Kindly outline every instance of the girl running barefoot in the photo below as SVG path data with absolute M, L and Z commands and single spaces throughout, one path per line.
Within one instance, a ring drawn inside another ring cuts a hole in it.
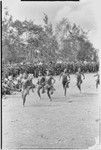
M 33 93 L 35 91 L 33 90 L 35 87 L 35 86 L 32 82 L 33 76 L 31 75 L 32 76 L 28 75 L 30 76 L 24 74 L 24 77 L 22 83 L 22 93 L 23 103 L 23 107 L 25 105 L 26 97 L 29 93 L 29 91 L 31 88 Z
M 54 93 L 55 89 L 53 85 L 54 85 L 55 81 L 55 80 L 52 75 L 49 74 L 49 71 L 48 74 L 46 85 L 47 94 L 51 102 L 52 100 L 51 95 Z
M 94 75 L 94 77 L 97 77 L 96 82 L 96 90 L 98 87 L 99 84 L 100 86 L 100 75 L 98 71 L 97 74 Z
M 41 73 L 39 73 L 38 82 L 37 81 L 38 87 L 37 92 L 39 97 L 41 98 L 40 91 L 42 88 L 42 94 L 45 93 L 45 90 L 46 78 L 43 74 L 41 77 Z
M 69 87 L 70 79 L 70 75 L 71 74 L 67 73 L 67 69 L 65 69 L 63 73 L 60 74 L 60 80 L 62 76 L 62 83 L 64 92 L 64 96 L 66 96 L 67 87 L 68 89 Z
M 78 84 L 76 84 L 78 88 L 80 91 L 81 93 L 81 85 L 83 81 L 82 80 L 82 75 L 84 80 L 85 78 L 85 77 L 83 73 L 82 73 L 80 68 L 79 67 L 77 74 L 76 72 L 77 83 Z
M 17 77 L 16 80 L 17 81 L 19 90 L 21 91 L 21 83 L 23 76 L 24 75 L 20 73 Z

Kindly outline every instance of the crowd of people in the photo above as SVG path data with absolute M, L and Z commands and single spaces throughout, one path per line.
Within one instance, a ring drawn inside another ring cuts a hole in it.
M 56 81 L 53 75 L 52 75 L 50 70 L 47 70 L 45 73 L 39 72 L 37 80 L 37 83 L 34 83 L 34 78 L 35 78 L 33 74 L 25 72 L 23 73 L 21 73 L 16 76 L 11 75 L 7 76 L 4 77 L 2 81 L 2 95 L 11 94 L 15 91 L 18 91 L 22 93 L 23 105 L 24 107 L 26 99 L 26 98 L 29 93 L 29 92 L 31 89 L 33 93 L 35 88 L 36 90 L 37 88 L 37 93 L 40 98 L 41 98 L 41 94 L 40 91 L 42 91 L 42 94 L 47 93 L 47 94 L 51 102 L 52 100 L 51 95 L 53 94 L 56 89 L 55 90 L 54 85 Z M 70 77 L 70 72 L 66 67 L 60 75 L 60 80 L 62 77 L 62 82 L 64 93 L 65 97 L 66 95 L 66 91 L 68 87 L 69 89 Z M 85 78 L 84 72 L 82 71 L 80 67 L 79 67 L 76 73 L 75 73 L 77 81 L 78 82 L 76 84 L 81 93 L 81 85 L 83 81 Z M 98 86 L 100 83 L 100 76 L 98 72 L 93 76 L 97 78 L 96 81 L 96 88 L 98 88 Z
M 11 75 L 15 76 L 21 72 L 25 72 L 30 73 L 34 75 L 34 77 L 38 77 L 40 71 L 43 74 L 45 74 L 47 70 L 50 70 L 50 73 L 53 75 L 60 75 L 63 71 L 66 68 L 70 73 L 71 74 L 75 74 L 77 72 L 78 68 L 81 68 L 81 72 L 82 71 L 85 73 L 93 73 L 98 71 L 99 69 L 99 63 L 97 62 L 89 62 L 83 61 L 85 62 L 67 62 L 69 63 L 62 62 L 52 63 L 54 62 L 46 63 L 23 63 L 13 64 L 9 64 L 3 65 L 2 70 L 2 74 L 6 75 L 6 74 L 8 75 L 6 76 Z

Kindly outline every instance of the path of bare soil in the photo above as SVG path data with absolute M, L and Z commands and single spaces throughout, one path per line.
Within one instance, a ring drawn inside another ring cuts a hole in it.
M 3 119 L 2 123 L 3 127 L 3 149 L 22 149 L 28 148 L 29 150 L 32 148 L 55 148 L 86 149 L 94 145 L 95 144 L 95 140 L 99 135 L 99 120 L 100 122 L 99 113 L 99 91 L 95 87 L 95 81 L 94 74 L 87 74 L 85 79 L 82 85 L 82 93 L 80 93 L 76 86 L 76 81 L 74 75 L 71 75 L 71 80 L 70 87 L 68 91 L 66 99 L 63 94 L 63 91 L 59 77 L 56 77 L 56 86 L 55 84 L 56 91 L 53 96 L 53 100 L 54 101 L 50 102 L 46 94 L 42 95 L 42 99 L 40 100 L 36 92 L 32 94 L 31 90 L 29 95 L 28 95 L 25 107 L 22 106 L 21 94 L 17 93 L 14 95 L 7 96 L 5 100 L 4 98 L 2 104 L 3 105 L 2 109 Z

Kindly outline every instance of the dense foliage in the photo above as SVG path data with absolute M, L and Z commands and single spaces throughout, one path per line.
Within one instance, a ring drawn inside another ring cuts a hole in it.
M 91 62 L 92 61 L 96 62 L 98 60 L 97 51 L 93 46 L 91 42 L 88 40 L 87 36 L 87 32 L 83 31 L 80 27 L 75 24 L 76 23 L 72 24 L 67 20 L 69 19 L 64 18 L 59 22 L 56 24 L 55 28 L 53 28 L 52 23 L 49 22 L 49 18 L 45 13 L 43 20 L 44 24 L 43 26 L 35 24 L 34 23 L 33 21 L 27 21 L 29 20 L 22 21 L 16 20 L 14 21 L 12 17 L 9 13 L 7 9 L 5 9 L 5 12 L 3 17 L 2 26 L 3 31 L 2 36 L 2 52 L 3 56 L 2 59 L 3 63 L 10 63 L 31 62 L 37 62 L 46 63 L 61 61 L 69 62 L 74 61 L 72 62 L 79 61 L 87 61 Z
M 3 17 L 2 26 L 2 31 L 3 29 L 2 36 L 2 73 L 3 75 L 7 75 L 11 74 L 15 75 L 25 71 L 29 73 L 33 73 L 37 78 L 39 70 L 41 70 L 41 72 L 45 72 L 47 69 L 51 70 L 51 74 L 57 75 L 61 73 L 65 67 L 72 73 L 76 72 L 78 67 L 81 66 L 82 69 L 83 67 L 84 72 L 93 72 L 97 71 L 99 67 L 98 56 L 98 51 L 94 48 L 92 43 L 88 40 L 87 33 L 88 32 L 83 31 L 80 27 L 75 24 L 76 23 L 72 24 L 67 20 L 69 19 L 64 18 L 59 22 L 56 24 L 55 28 L 53 28 L 52 23 L 49 22 L 49 18 L 45 13 L 43 18 L 44 26 L 35 24 L 33 21 L 24 20 L 26 21 L 13 20 L 12 16 L 9 13 L 7 9 L 5 9 L 5 12 Z M 21 63 L 25 63 L 22 66 Z M 38 65 L 41 64 L 43 65 Z

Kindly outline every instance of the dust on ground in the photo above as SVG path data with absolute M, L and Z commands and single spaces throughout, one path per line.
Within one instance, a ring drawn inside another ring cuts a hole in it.
M 95 85 L 95 81 L 94 74 L 86 74 L 86 78 L 83 82 L 82 87 L 82 93 L 80 93 L 76 86 L 76 80 L 74 75 L 71 75 L 71 81 L 69 89 L 67 89 L 67 98 L 64 97 L 63 92 L 61 81 L 59 81 L 59 77 L 54 77 L 56 78 L 56 82 L 55 86 L 56 90 L 52 98 L 52 102 L 50 102 L 46 94 L 42 95 L 42 99 L 40 100 L 35 90 L 33 94 L 30 90 L 30 94 L 27 97 L 26 103 L 24 108 L 22 105 L 21 93 L 16 93 L 15 95 L 11 95 L 2 100 L 2 115 L 3 136 L 2 134 L 3 142 L 3 149 L 17 149 L 15 148 L 22 149 L 27 148 L 30 150 L 30 148 L 55 148 L 82 149 L 86 149 L 93 146 L 96 142 L 95 140 L 99 135 L 99 124 L 100 120 L 99 115 L 99 90 L 96 90 Z

